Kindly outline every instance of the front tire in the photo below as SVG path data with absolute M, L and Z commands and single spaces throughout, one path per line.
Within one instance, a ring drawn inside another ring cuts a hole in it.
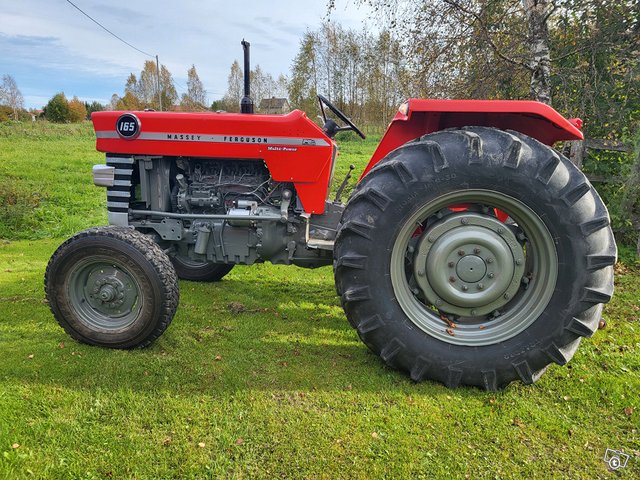
M 83 343 L 113 348 L 147 347 L 167 329 L 174 315 L 179 301 L 178 280 L 174 269 L 169 259 L 159 246 L 148 237 L 136 230 L 120 227 L 99 227 L 80 232 L 62 244 L 51 257 L 45 273 L 45 290 L 50 309 L 58 322 L 70 336 Z
M 409 372 L 413 380 L 433 379 L 452 387 L 468 384 L 494 391 L 517 379 L 529 384 L 537 380 L 551 362 L 563 365 L 572 357 L 582 337 L 591 336 L 598 327 L 602 306 L 612 296 L 616 249 L 605 206 L 582 173 L 553 149 L 521 134 L 489 128 L 475 127 L 438 132 L 409 143 L 388 155 L 360 183 L 345 210 L 334 253 L 336 283 L 347 317 L 365 343 L 389 365 Z

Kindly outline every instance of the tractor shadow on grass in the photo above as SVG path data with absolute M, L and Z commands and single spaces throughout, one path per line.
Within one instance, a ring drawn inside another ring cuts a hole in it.
M 44 301 L 34 302 L 18 298 L 10 305 L 11 317 L 3 322 L 0 349 L 9 353 L 10 361 L 0 368 L 0 377 L 17 384 L 36 383 L 64 388 L 96 390 L 110 389 L 183 395 L 213 393 L 225 396 L 242 390 L 295 391 L 360 391 L 421 393 L 446 393 L 444 387 L 427 382 L 416 386 L 404 373 L 390 369 L 362 343 L 347 321 L 336 294 L 331 269 L 325 268 L 313 271 L 268 265 L 237 268 L 221 282 L 208 284 L 181 281 L 181 304 L 171 326 L 154 344 L 145 349 L 121 351 L 83 345 L 68 337 L 55 322 Z

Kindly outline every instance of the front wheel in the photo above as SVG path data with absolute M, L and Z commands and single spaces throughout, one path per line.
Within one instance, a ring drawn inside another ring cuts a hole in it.
M 519 133 L 479 127 L 433 133 L 393 151 L 361 181 L 345 210 L 335 249 L 335 279 L 348 318 L 366 344 L 390 365 L 410 372 L 413 380 L 434 379 L 449 386 L 472 385 L 494 390 L 518 379 L 532 384 L 552 361 L 563 365 L 572 357 L 582 337 L 592 335 L 597 328 L 603 302 L 611 299 L 616 249 L 605 206 L 582 173 L 554 150 Z
M 51 257 L 45 273 L 45 287 L 48 303 L 55 318 L 70 336 L 83 343 L 114 348 L 146 347 L 163 333 L 170 323 L 177 308 L 179 297 L 177 276 L 167 256 L 158 245 L 145 235 L 132 229 L 117 227 L 99 227 L 80 232 L 62 244 Z

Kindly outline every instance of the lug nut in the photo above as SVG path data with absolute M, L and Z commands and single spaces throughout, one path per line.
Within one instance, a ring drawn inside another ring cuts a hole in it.
M 461 221 L 461 223 L 465 225 L 469 223 L 469 220 L 466 218 L 462 218 Z
M 515 263 L 517 264 L 515 265 L 522 265 L 523 262 L 522 259 L 516 259 Z
M 456 279 L 454 276 L 450 276 L 449 279 L 450 282 L 453 283 L 457 280 Z
M 477 285 L 477 289 L 479 290 L 483 290 L 484 289 L 484 285 L 482 283 L 478 283 Z
M 492 272 L 490 272 L 487 276 L 489 277 L 487 278 L 493 279 L 495 276 L 496 275 Z
M 479 254 L 481 252 L 480 248 L 476 248 L 478 247 L 474 248 L 474 252 L 475 254 Z
M 504 296 L 504 297 L 506 300 L 510 299 L 510 295 L 509 293 L 505 293 Z
M 427 238 L 428 242 L 432 243 L 433 242 L 435 241 L 435 237 L 433 236 L 428 236 Z
M 471 310 L 470 313 L 472 316 L 475 316 L 477 312 L 475 311 L 477 310 Z
M 486 259 L 486 262 L 490 264 L 493 263 L 494 259 L 491 257 L 490 257 Z
M 501 235 L 505 233 L 505 232 L 504 228 L 500 227 L 497 228 L 497 233 Z
M 437 299 L 435 303 L 439 306 L 440 305 L 442 305 L 443 301 L 441 299 Z
M 425 271 L 423 270 L 419 270 L 418 273 L 419 276 L 425 276 Z
M 410 253 L 414 253 L 415 249 L 413 246 L 409 246 L 407 250 Z
M 453 263 L 455 262 L 452 261 L 448 262 L 448 266 L 451 268 L 453 268 L 455 264 Z
M 468 286 L 466 285 L 462 285 L 461 288 L 463 291 L 467 291 L 468 290 Z
M 459 256 L 463 256 L 465 255 L 465 251 L 464 250 L 460 250 L 457 252 Z
M 521 280 L 523 284 L 527 285 L 530 281 L 528 277 L 523 277 Z

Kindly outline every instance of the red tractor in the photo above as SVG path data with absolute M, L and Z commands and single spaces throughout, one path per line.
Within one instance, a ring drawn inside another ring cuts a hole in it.
M 106 164 L 93 167 L 94 183 L 106 187 L 109 226 L 84 230 L 62 244 L 51 258 L 45 276 L 47 298 L 55 318 L 71 337 L 89 344 L 115 348 L 145 347 L 167 329 L 178 306 L 178 279 L 218 281 L 236 265 L 268 261 L 311 268 L 333 264 L 336 284 L 347 318 L 365 344 L 391 366 L 408 372 L 413 380 L 433 379 L 451 387 L 468 384 L 494 391 L 518 379 L 532 384 L 552 362 L 563 366 L 572 357 L 582 338 L 591 336 L 599 325 L 603 304 L 611 299 L 616 248 L 606 207 L 583 173 L 550 146 L 558 141 L 583 139 L 578 120 L 568 121 L 547 105 L 531 101 L 409 100 L 400 107 L 345 206 L 339 199 L 349 176 L 341 183 L 336 200 L 328 200 L 337 152 L 334 134 L 347 129 L 365 137 L 346 115 L 323 96 L 318 96 L 325 122 L 322 129 L 298 109 L 286 115 L 253 115 L 246 76 L 242 113 L 99 112 L 92 115 L 99 151 L 106 152 Z M 245 41 L 245 72 L 249 72 L 248 45 Z M 343 126 L 325 115 L 328 110 Z

